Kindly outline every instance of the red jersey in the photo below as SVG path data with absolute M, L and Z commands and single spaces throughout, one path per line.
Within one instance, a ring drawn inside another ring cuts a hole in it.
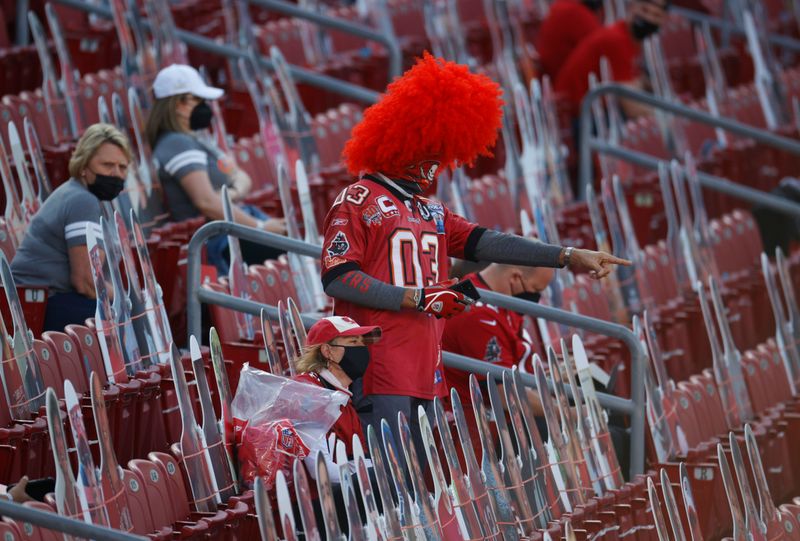
M 341 407 L 341 414 L 331 429 L 338 439 L 344 441 L 348 456 L 352 458 L 352 441 L 353 435 L 358 435 L 361 440 L 362 445 L 366 446 L 366 439 L 364 435 L 360 419 L 350 399 L 347 404 Z M 293 379 L 297 381 L 343 392 L 350 393 L 336 385 L 323 381 L 319 374 L 312 372 L 308 372 L 296 375 Z
M 553 80 L 579 42 L 591 34 L 602 26 L 598 15 L 590 9 L 579 0 L 557 0 L 550 7 L 548 14 L 539 29 L 536 42 L 536 49 L 538 53 L 543 74 L 548 75 Z
M 439 202 L 410 194 L 394 183 L 389 184 L 370 175 L 344 189 L 337 197 L 325 220 L 322 260 L 322 278 L 324 286 L 351 270 L 359 270 L 380 281 L 400 287 L 420 288 L 448 279 L 449 257 L 472 259 L 476 244 L 484 229 L 451 212 Z M 441 338 L 445 320 L 413 310 L 391 311 L 373 308 L 335 299 L 334 314 L 350 316 L 361 325 L 379 325 L 383 332 L 381 340 L 370 347 L 370 362 L 364 377 L 364 393 L 412 396 L 421 399 L 432 399 L 443 380 L 441 365 Z M 368 291 L 369 281 L 353 285 Z
M 531 353 L 531 343 L 528 335 L 523 328 L 524 318 L 515 312 L 483 303 L 479 301 L 468 310 L 448 320 L 445 326 L 442 342 L 444 350 L 509 368 L 524 362 Z M 465 408 L 470 408 L 469 379 L 470 373 L 450 368 L 445 368 L 445 374 L 448 385 L 456 389 Z M 480 289 L 491 289 L 477 272 L 464 276 Z M 485 376 L 476 376 L 481 381 L 485 380 Z
M 565 96 L 573 108 L 574 113 L 579 112 L 581 101 L 589 89 L 589 73 L 600 75 L 600 59 L 605 56 L 610 64 L 613 80 L 619 82 L 628 82 L 637 78 L 639 72 L 634 63 L 640 52 L 640 45 L 631 34 L 626 21 L 620 21 L 612 25 L 601 27 L 581 41 L 569 56 L 559 71 L 555 81 L 555 91 Z

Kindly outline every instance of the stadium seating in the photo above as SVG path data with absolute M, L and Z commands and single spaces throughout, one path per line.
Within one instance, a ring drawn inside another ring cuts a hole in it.
M 728 429 L 711 365 L 710 349 L 696 297 L 679 290 L 666 247 L 664 211 L 657 176 L 641 168 L 618 164 L 637 236 L 646 254 L 644 269 L 656 307 L 654 319 L 669 375 L 675 382 L 676 410 L 691 449 L 682 459 L 689 467 L 702 530 L 708 539 L 729 535 L 731 520 L 715 456 L 716 442 L 725 442 Z M 180 441 L 181 427 L 174 382 L 168 368 L 160 367 L 104 389 L 116 456 L 123 467 L 123 478 L 136 532 L 157 539 L 236 539 L 257 537 L 252 491 L 245 491 L 211 515 L 194 514 L 179 455 L 171 444 Z M 789 389 L 774 336 L 774 324 L 758 262 L 762 247 L 754 221 L 739 200 L 704 190 L 712 230 L 718 240 L 714 252 L 723 280 L 723 294 L 736 343 L 741 350 L 749 395 L 758 416 L 753 423 L 775 500 L 800 519 L 800 410 Z M 67 178 L 66 165 L 74 143 L 63 104 L 54 108 L 54 118 L 47 117 L 35 47 L 11 47 L 4 29 L 15 13 L 3 6 L 0 28 L 1 120 L 21 126 L 25 116 L 33 123 L 43 147 L 48 174 L 55 185 Z M 381 91 L 387 80 L 385 51 L 341 32 L 331 32 L 332 57 L 313 60 L 303 51 L 308 24 L 252 8 L 257 46 L 264 53 L 277 45 L 290 62 Z M 114 26 L 65 7 L 57 9 L 76 66 L 82 75 L 75 90 L 87 124 L 97 120 L 97 99 L 125 93 Z M 92 321 L 41 334 L 31 307 L 26 303 L 26 320 L 36 336 L 34 346 L 46 384 L 63 398 L 63 380 L 69 379 L 83 399 L 84 416 L 91 439 L 97 434 L 88 404 L 89 375 L 93 370 L 105 378 L 105 365 Z M 320 154 L 320 174 L 310 180 L 317 223 L 321 224 L 332 200 L 350 181 L 339 160 L 352 126 L 359 121 L 363 106 L 342 102 L 342 97 L 301 84 L 298 89 L 312 117 L 312 131 Z M 798 157 L 734 136 L 729 147 L 708 149 L 715 132 L 692 125 L 687 141 L 701 169 L 767 192 L 798 169 Z M 639 476 L 618 490 L 575 510 L 570 518 L 578 539 L 657 539 L 647 493 L 646 476 Z M 279 216 L 282 212 L 272 166 L 264 150 L 248 96 L 232 82 L 224 113 L 236 160 L 257 182 L 249 201 Z M 182 342 L 186 333 L 186 244 L 203 219 L 159 225 L 149 232 L 148 247 L 169 314 L 174 337 Z M 12 419 L 8 409 L 0 406 L 0 482 L 15 482 L 23 473 L 33 478 L 54 474 L 47 423 L 41 415 L 30 421 Z M 489 172 L 470 179 L 464 198 L 476 221 L 488 227 L 519 232 L 518 206 L 498 161 L 488 160 L 479 166 Z M 706 109 L 702 77 L 687 22 L 673 15 L 661 34 L 675 91 L 691 106 Z M 748 124 L 765 127 L 743 42 L 735 41 L 719 55 L 730 88 L 721 112 Z M 244 362 L 263 362 L 262 336 L 244 342 L 230 310 L 214 306 L 208 312 L 222 339 L 232 389 Z M 248 268 L 254 300 L 271 305 L 297 294 L 290 264 L 284 257 Z M 406 65 L 428 45 L 422 11 L 417 1 L 393 0 L 390 4 Z M 217 1 L 185 0 L 170 6 L 179 26 L 213 38 L 225 34 Z M 629 396 L 630 360 L 620 343 L 605 336 L 587 335 L 584 340 L 594 360 L 606 370 L 622 370 L 617 393 Z M 458 2 L 470 51 L 484 64 L 492 58 L 491 41 L 480 1 Z M 582 314 L 611 320 L 605 287 L 580 274 L 564 296 Z M 576 203 L 559 210 L 556 219 L 562 241 L 593 249 L 595 241 L 586 205 Z M 656 118 L 627 123 L 624 146 L 668 159 Z M 0 524 L 2 539 L 56 539 L 55 533 L 5 518 Z M 664 466 L 681 505 L 677 462 L 659 464 L 650 444 L 647 464 L 655 471 Z M 10 261 L 16 249 L 6 223 L 0 219 L 0 249 Z M 190 58 L 217 72 L 227 69 L 222 59 L 193 51 Z M 791 95 L 800 95 L 800 67 L 785 70 L 783 79 Z M 778 2 L 768 2 L 775 31 L 790 32 Z M 216 292 L 229 292 L 226 276 L 202 285 Z M 358 20 L 355 7 L 341 7 L 332 12 L 341 18 Z M 800 287 L 799 250 L 791 255 L 794 279 Z M 43 19 L 43 2 L 32 2 L 31 8 Z M 559 524 L 549 531 L 554 539 L 564 535 Z M 539 22 L 531 20 L 524 23 L 531 36 Z M 193 402 L 199 414 L 196 386 L 190 385 Z M 711 11 L 721 12 L 718 2 L 704 1 Z M 49 504 L 33 503 L 30 507 L 53 511 Z M 796 130 L 785 128 L 781 135 L 797 138 Z M 190 359 L 182 358 L 190 376 Z

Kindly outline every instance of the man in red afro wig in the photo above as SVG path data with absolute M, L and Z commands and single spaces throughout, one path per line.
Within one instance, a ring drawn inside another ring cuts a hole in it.
M 610 273 L 614 264 L 630 264 L 605 253 L 545 244 L 515 235 L 486 229 L 453 213 L 440 202 L 420 195 L 435 180 L 438 170 L 470 163 L 481 155 L 489 155 L 501 123 L 501 89 L 487 77 L 470 73 L 468 68 L 425 54 L 409 71 L 391 84 L 379 102 L 366 110 L 362 122 L 356 126 L 343 154 L 349 170 L 358 180 L 338 194 L 325 220 L 322 259 L 322 280 L 326 293 L 335 299 L 334 313 L 383 329 L 383 340 L 368 347 L 348 348 L 340 365 L 353 381 L 353 401 L 363 421 L 380 431 L 381 418 L 395 428 L 400 411 L 410 423 L 417 448 L 422 449 L 418 427 L 418 405 L 427 408 L 434 396 L 444 396 L 447 392 L 442 364 L 441 341 L 445 319 L 464 311 L 478 297 L 474 287 L 448 280 L 450 258 L 540 267 L 566 267 L 588 271 L 598 279 Z
M 379 102 L 366 110 L 362 121 L 354 128 L 343 154 L 349 172 L 356 176 L 366 173 L 384 172 L 406 177 L 427 187 L 438 170 L 464 164 L 472 164 L 479 155 L 490 156 L 501 124 L 502 110 L 501 87 L 487 76 L 470 73 L 466 66 L 435 58 L 426 52 L 411 69 L 388 86 L 387 91 Z

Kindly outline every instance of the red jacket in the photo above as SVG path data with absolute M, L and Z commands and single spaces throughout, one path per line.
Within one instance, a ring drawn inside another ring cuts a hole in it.
M 543 73 L 554 79 L 571 53 L 583 39 L 602 26 L 599 16 L 579 0 L 558 0 L 551 5 L 547 16 L 542 23 L 537 35 L 536 48 L 538 52 Z
M 342 440 L 345 444 L 348 456 L 352 458 L 352 439 L 354 434 L 360 438 L 363 446 L 366 448 L 366 439 L 364 435 L 360 419 L 355 409 L 352 404 L 352 400 L 348 400 L 347 404 L 341 408 L 341 414 L 331 429 L 338 439 Z M 293 379 L 302 382 L 333 390 L 344 392 L 351 395 L 349 391 L 324 379 L 318 374 L 314 372 L 309 372 L 296 375 Z
M 579 112 L 582 99 L 589 90 L 589 73 L 595 73 L 600 80 L 600 58 L 607 57 L 614 82 L 633 82 L 639 75 L 639 70 L 636 64 L 641 48 L 638 42 L 632 37 L 626 21 L 618 21 L 617 23 L 597 29 L 579 43 L 571 53 L 557 74 L 554 87 L 555 91 L 565 96 L 569 102 L 575 114 Z
M 468 310 L 446 321 L 442 345 L 444 350 L 481 360 L 507 368 L 511 368 L 527 360 L 532 350 L 530 338 L 523 329 L 524 319 L 521 315 L 509 310 L 492 306 L 479 301 Z M 464 405 L 469 405 L 469 373 L 450 368 L 445 368 L 447 385 L 456 389 Z M 491 290 L 478 273 L 471 273 L 463 278 L 470 281 L 479 289 Z M 478 375 L 478 380 L 485 381 L 485 376 Z

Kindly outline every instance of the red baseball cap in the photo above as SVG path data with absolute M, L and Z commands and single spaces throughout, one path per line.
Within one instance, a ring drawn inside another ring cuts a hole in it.
M 337 337 L 344 336 L 363 336 L 366 344 L 376 343 L 380 339 L 382 331 L 379 326 L 359 326 L 352 318 L 345 316 L 331 316 L 320 319 L 309 330 L 307 336 L 306 344 L 310 346 L 326 343 Z

